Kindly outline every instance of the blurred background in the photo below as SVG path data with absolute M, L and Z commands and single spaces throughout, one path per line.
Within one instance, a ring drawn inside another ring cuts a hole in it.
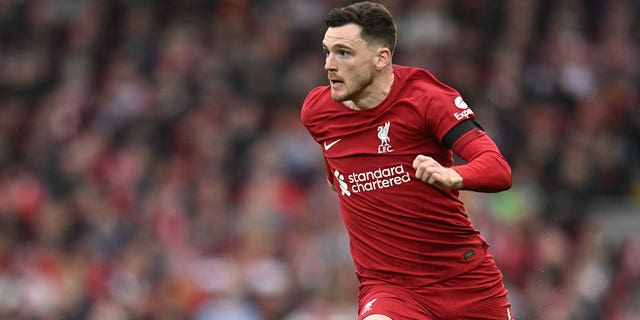
M 326 83 L 322 45 L 325 12 L 345 1 L 276 0 L 0 0 L 0 319 L 118 319 L 332 320 L 355 319 L 356 284 L 345 232 L 338 212 L 337 197 L 327 188 L 320 149 L 298 121 L 301 103 L 309 89 Z M 384 1 L 399 25 L 399 47 L 393 62 L 426 68 L 459 91 L 512 165 L 514 180 L 513 189 L 499 194 L 462 193 L 471 219 L 487 239 L 504 274 L 516 319 L 640 319 L 640 2 L 636 0 L 425 0 L 421 1 Z

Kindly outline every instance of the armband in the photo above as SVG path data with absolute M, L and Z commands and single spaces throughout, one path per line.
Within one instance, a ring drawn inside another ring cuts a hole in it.
M 450 149 L 452 148 L 454 144 L 461 136 L 470 131 L 477 128 L 483 131 L 485 130 L 476 122 L 472 120 L 468 119 L 459 123 L 455 126 L 443 137 L 442 141 L 443 145 Z

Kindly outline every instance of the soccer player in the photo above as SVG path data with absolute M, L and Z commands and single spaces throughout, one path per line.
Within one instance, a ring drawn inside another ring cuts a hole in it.
M 497 192 L 511 188 L 511 169 L 495 144 L 475 121 L 475 115 L 457 91 L 439 81 L 426 70 L 392 64 L 397 38 L 396 26 L 390 13 L 384 6 L 368 1 L 330 10 L 326 18 L 327 29 L 322 42 L 329 85 L 315 88 L 307 96 L 301 109 L 301 119 L 310 134 L 322 147 L 329 182 L 339 197 L 341 214 L 349 235 L 351 252 L 359 282 L 359 320 L 454 319 L 511 319 L 510 305 L 500 272 L 489 250 L 489 246 L 469 220 L 459 196 L 459 190 Z M 453 151 L 465 160 L 465 164 L 453 165 Z

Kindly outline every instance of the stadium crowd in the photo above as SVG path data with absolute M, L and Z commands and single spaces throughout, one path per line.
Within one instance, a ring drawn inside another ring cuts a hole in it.
M 327 187 L 319 148 L 298 121 L 302 99 L 311 88 L 326 83 L 321 46 L 326 11 L 346 3 L 334 0 L 111 0 L 0 0 L 0 319 L 55 319 L 338 320 L 355 318 L 356 283 L 335 195 Z M 462 193 L 471 219 L 487 239 L 504 274 L 516 319 L 588 319 L 627 320 L 640 318 L 640 110 L 640 2 L 636 0 L 513 0 L 409 0 L 384 2 L 399 22 L 399 45 L 394 62 L 426 68 L 460 92 L 513 166 L 514 188 L 496 195 Z

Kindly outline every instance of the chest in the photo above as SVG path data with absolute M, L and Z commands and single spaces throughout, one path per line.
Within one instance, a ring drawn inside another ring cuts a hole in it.
M 327 127 L 323 133 L 321 142 L 325 158 L 329 159 L 338 159 L 356 157 L 374 162 L 379 160 L 400 157 L 414 157 L 418 154 L 426 154 L 437 157 L 446 152 L 434 134 L 430 132 L 423 119 L 419 114 L 400 108 L 377 114 L 364 116 L 359 114 L 340 113 L 327 118 Z

